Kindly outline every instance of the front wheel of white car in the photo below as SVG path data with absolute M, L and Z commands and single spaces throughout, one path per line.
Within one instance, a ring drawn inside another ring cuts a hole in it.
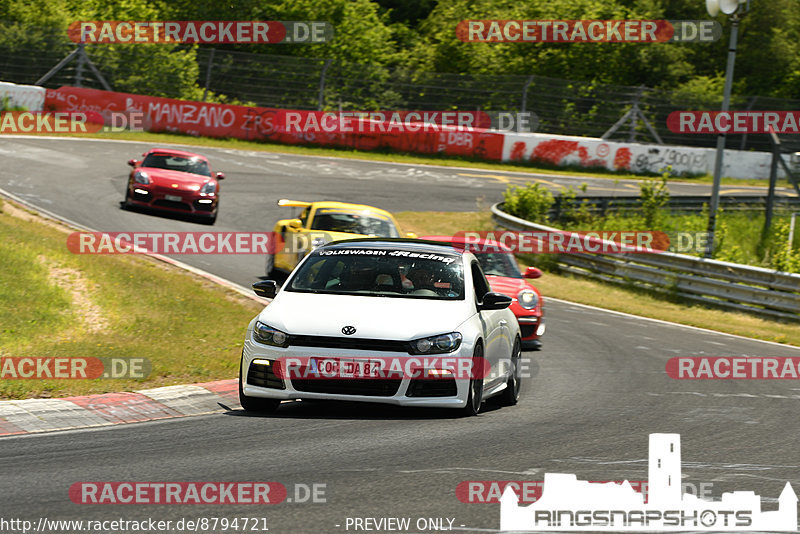
M 240 361 L 239 386 L 238 391 L 240 404 L 245 411 L 260 413 L 271 413 L 276 411 L 280 404 L 280 399 L 272 399 L 246 396 L 243 391 L 243 383 L 245 380 L 245 376 L 243 373 L 242 363 Z
M 507 385 L 500 398 L 500 402 L 505 406 L 512 406 L 517 404 L 520 396 L 521 382 L 520 370 L 521 348 L 520 338 L 516 338 L 510 359 L 511 375 L 508 380 Z
M 475 416 L 479 413 L 483 396 L 483 355 L 484 353 L 482 344 L 478 344 L 475 349 L 473 354 L 472 377 L 469 383 L 469 390 L 466 404 L 461 410 L 461 416 Z

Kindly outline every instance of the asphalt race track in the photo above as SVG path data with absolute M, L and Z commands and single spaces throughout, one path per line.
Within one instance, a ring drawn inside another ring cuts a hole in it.
M 542 351 L 526 353 L 533 376 L 524 383 L 521 404 L 497 410 L 490 402 L 478 418 L 458 419 L 447 413 L 364 405 L 301 403 L 284 404 L 275 417 L 248 416 L 237 408 L 221 414 L 89 430 L 0 438 L 0 497 L 2 516 L 29 519 L 171 519 L 207 517 L 265 517 L 270 533 L 348 532 L 346 518 L 393 517 L 453 519 L 454 532 L 495 531 L 499 528 L 499 504 L 460 503 L 454 492 L 459 482 L 481 480 L 542 480 L 545 473 L 573 473 L 583 480 L 647 480 L 648 433 L 681 433 L 684 483 L 713 483 L 713 494 L 747 489 L 761 495 L 764 509 L 775 509 L 778 495 L 787 481 L 800 488 L 799 428 L 800 382 L 793 380 L 674 381 L 665 374 L 665 362 L 673 356 L 800 356 L 799 349 L 688 328 L 552 300 L 547 303 L 548 328 Z M 274 206 L 278 198 L 320 199 L 330 198 L 374 204 L 393 210 L 474 210 L 480 197 L 485 206 L 500 199 L 507 182 L 524 181 L 513 173 L 389 164 L 202 148 L 215 170 L 226 172 L 220 214 L 214 230 L 265 231 L 288 210 Z M 4 137 L 0 142 L 0 187 L 39 207 L 98 231 L 200 231 L 212 228 L 176 219 L 119 210 L 128 169 L 125 162 L 150 146 L 134 143 Z M 285 485 L 293 499 L 295 484 L 325 484 L 325 503 L 286 502 L 270 506 L 192 505 L 176 506 L 80 505 L 70 502 L 67 489 L 77 481 L 276 481 Z M 263 257 L 187 256 L 179 259 L 245 286 L 263 274 Z M 541 177 L 558 184 L 588 182 L 590 192 L 616 188 L 619 194 L 637 192 L 632 182 Z M 708 186 L 675 186 L 672 194 L 701 194 Z

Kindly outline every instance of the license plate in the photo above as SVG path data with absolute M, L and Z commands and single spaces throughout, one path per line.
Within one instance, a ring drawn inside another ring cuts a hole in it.
M 382 367 L 382 360 L 356 359 L 322 358 L 311 358 L 309 362 L 309 373 L 324 378 L 373 378 L 381 375 Z
M 183 200 L 182 197 L 174 195 L 168 195 L 168 194 L 163 197 L 167 200 L 171 201 L 180 202 Z

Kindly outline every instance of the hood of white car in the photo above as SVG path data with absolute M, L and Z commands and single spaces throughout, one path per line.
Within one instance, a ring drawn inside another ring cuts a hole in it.
M 342 336 L 342 329 L 346 326 L 355 327 L 354 338 L 407 340 L 455 331 L 475 310 L 464 300 L 453 301 L 415 298 L 399 298 L 301 293 L 281 291 L 272 302 L 259 316 L 260 321 L 290 334 L 324 336 Z

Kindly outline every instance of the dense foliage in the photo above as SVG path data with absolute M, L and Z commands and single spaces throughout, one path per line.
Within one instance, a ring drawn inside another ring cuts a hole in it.
M 377 80 L 399 69 L 421 72 L 534 75 L 620 85 L 640 85 L 680 91 L 701 101 L 708 93 L 718 95 L 724 70 L 729 24 L 721 14 L 717 19 L 727 28 L 720 42 L 701 44 L 505 44 L 463 43 L 455 37 L 455 25 L 463 19 L 708 19 L 702 0 L 552 0 L 529 2 L 507 0 L 271 0 L 0 0 L 0 53 L 61 49 L 65 56 L 72 44 L 63 38 L 69 23 L 78 20 L 326 20 L 335 27 L 336 37 L 332 43 L 313 45 L 222 45 L 232 50 L 330 59 L 345 64 L 373 66 L 365 76 Z M 752 0 L 752 11 L 742 20 L 735 91 L 740 94 L 800 98 L 800 10 L 796 0 Z M 115 89 L 197 98 L 198 86 L 197 46 L 138 45 L 148 47 L 148 54 L 131 56 L 129 45 L 107 45 L 96 53 L 96 63 L 115 80 Z

